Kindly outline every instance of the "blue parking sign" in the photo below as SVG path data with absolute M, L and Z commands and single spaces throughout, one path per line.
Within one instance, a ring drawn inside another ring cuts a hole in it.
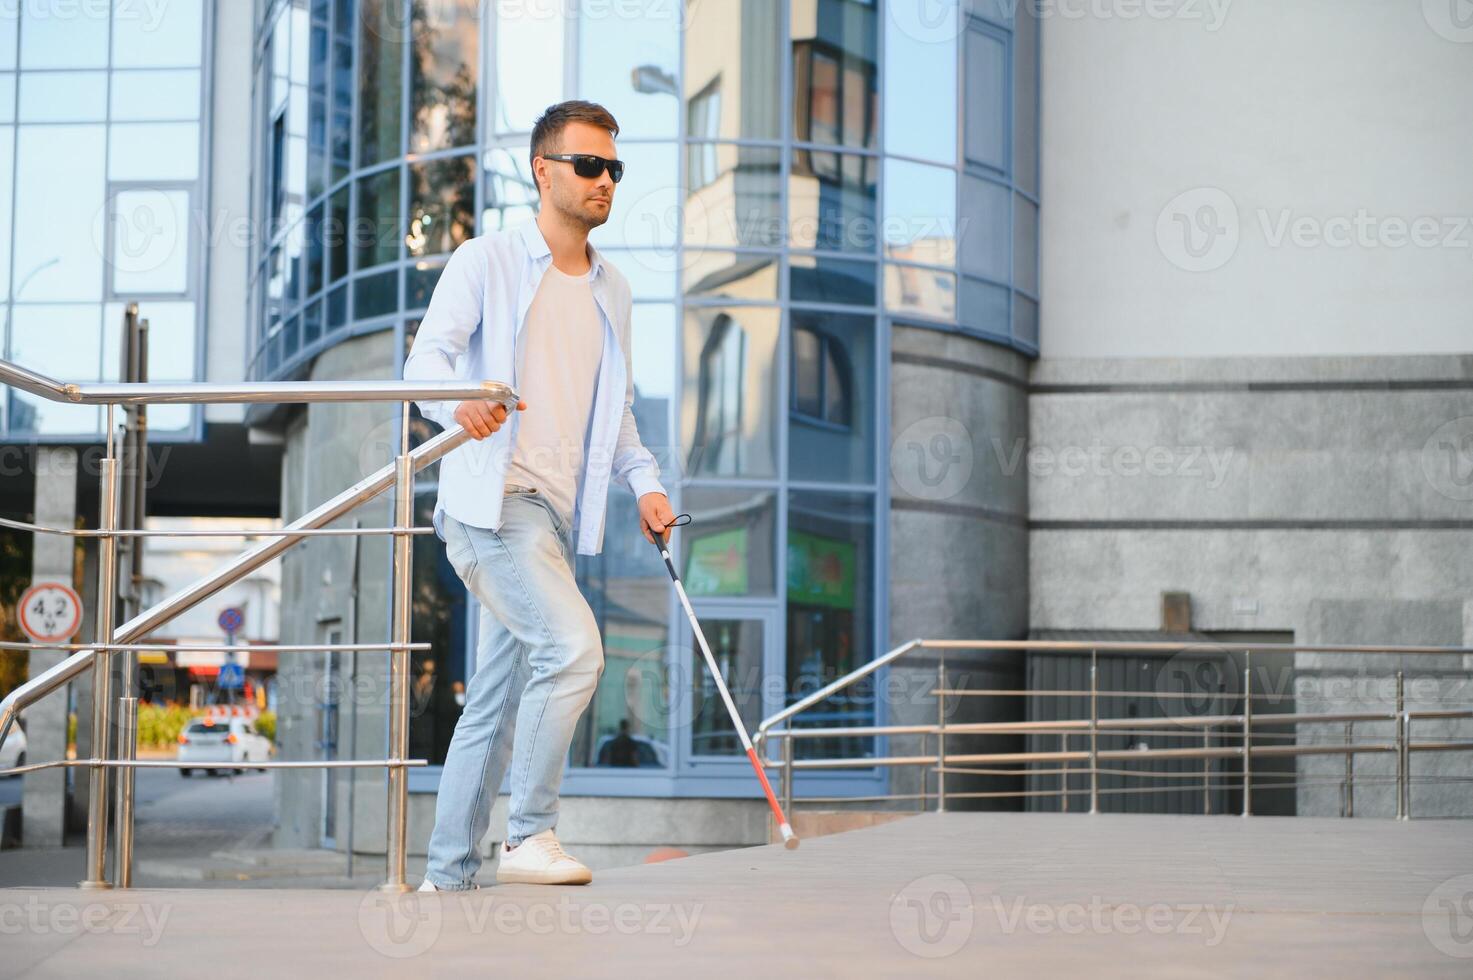
M 243 688 L 244 674 L 243 668 L 238 663 L 228 662 L 221 666 L 217 679 L 217 687 L 221 689 L 239 689 Z

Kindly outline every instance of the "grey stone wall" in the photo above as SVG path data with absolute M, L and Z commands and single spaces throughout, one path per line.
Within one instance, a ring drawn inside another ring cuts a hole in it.
M 1155 629 L 1163 591 L 1190 592 L 1195 631 L 1288 631 L 1301 643 L 1458 645 L 1466 640 L 1465 609 L 1473 594 L 1473 494 L 1462 462 L 1450 455 L 1473 427 L 1473 357 L 1368 357 L 1040 361 L 1034 367 L 1030 419 L 1030 609 L 1033 629 Z M 1308 672 L 1325 667 L 1374 691 L 1385 689 L 1398 665 L 1389 658 L 1300 658 L 1294 683 L 1310 695 L 1320 683 L 1329 695 L 1307 710 L 1391 710 L 1388 703 Z M 1418 659 L 1428 701 L 1471 707 L 1466 665 Z M 1467 784 L 1417 785 L 1412 812 L 1429 815 L 1473 814 Z M 1414 756 L 1415 773 L 1473 776 L 1469 753 L 1428 753 Z M 1334 783 L 1301 791 L 1299 813 L 1339 814 L 1339 789 Z M 1388 815 L 1394 800 L 1369 782 L 1356 793 L 1356 815 Z M 1343 757 L 1302 762 L 1301 774 L 1343 774 Z M 1392 772 L 1393 757 L 1361 755 L 1356 769 L 1369 775 Z M 1429 721 L 1413 735 L 1454 731 L 1453 723 Z

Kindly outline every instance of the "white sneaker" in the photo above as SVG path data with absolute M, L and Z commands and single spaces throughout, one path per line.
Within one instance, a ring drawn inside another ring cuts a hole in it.
M 498 882 L 545 884 L 588 884 L 592 878 L 591 871 L 584 865 L 564 852 L 553 831 L 549 829 L 527 838 L 519 845 L 511 849 L 503 847 L 496 875 Z

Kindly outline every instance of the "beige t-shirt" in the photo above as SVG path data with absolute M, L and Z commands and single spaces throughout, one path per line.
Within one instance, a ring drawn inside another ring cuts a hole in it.
M 587 435 L 604 343 L 602 319 L 592 293 L 591 273 L 574 277 L 549 264 L 527 313 L 518 354 L 519 394 L 529 407 L 519 414 L 519 427 L 505 482 L 534 487 L 548 498 L 571 527 L 584 460 L 583 446 Z

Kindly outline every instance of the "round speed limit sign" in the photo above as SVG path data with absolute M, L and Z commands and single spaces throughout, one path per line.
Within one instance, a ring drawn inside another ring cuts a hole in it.
M 60 582 L 35 583 L 24 592 L 18 604 L 19 619 L 22 630 L 34 641 L 45 643 L 63 642 L 70 639 L 80 627 L 82 611 L 80 598 L 75 590 Z

